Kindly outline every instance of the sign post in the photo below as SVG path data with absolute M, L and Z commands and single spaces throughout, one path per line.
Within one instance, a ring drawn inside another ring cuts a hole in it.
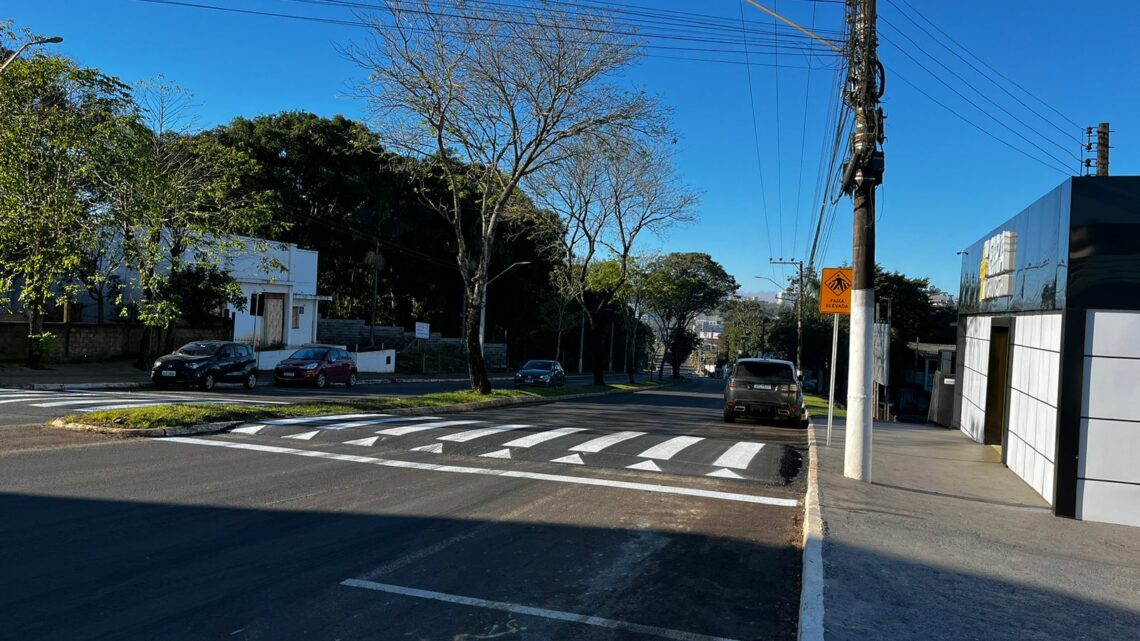
M 820 292 L 820 312 L 833 314 L 833 337 L 831 353 L 827 432 L 826 446 L 830 447 L 831 441 L 834 411 L 835 379 L 838 333 L 838 315 L 843 314 L 850 314 L 851 298 L 851 292 L 853 281 L 852 268 L 823 268 Z

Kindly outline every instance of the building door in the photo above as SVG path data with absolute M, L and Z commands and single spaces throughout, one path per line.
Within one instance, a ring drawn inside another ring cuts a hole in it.
M 262 336 L 262 345 L 275 345 L 284 343 L 284 310 L 285 300 L 283 294 L 266 293 L 264 297 L 264 318 Z
M 998 445 L 1004 447 L 1008 410 L 1007 402 L 1009 397 L 1010 327 L 1006 326 L 999 326 L 995 318 L 991 331 L 984 428 L 984 443 Z

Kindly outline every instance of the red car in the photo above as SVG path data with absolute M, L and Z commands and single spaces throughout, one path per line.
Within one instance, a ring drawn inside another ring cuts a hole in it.
M 343 383 L 348 387 L 356 386 L 358 373 L 356 363 L 352 356 L 345 350 L 337 347 L 324 345 L 311 345 L 300 348 L 288 358 L 278 363 L 274 370 L 275 384 L 301 383 L 313 385 L 319 388 L 324 388 L 330 383 Z

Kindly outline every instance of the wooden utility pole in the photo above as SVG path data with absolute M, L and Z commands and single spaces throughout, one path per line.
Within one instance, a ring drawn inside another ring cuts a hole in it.
M 853 252 L 852 261 L 853 271 L 848 388 L 848 416 L 846 429 L 844 476 L 858 480 L 871 481 L 872 410 L 873 382 L 872 367 L 873 343 L 875 239 L 875 188 L 882 180 L 884 158 L 879 146 L 883 141 L 883 115 L 878 103 L 884 87 L 884 69 L 877 57 L 876 0 L 848 0 L 848 80 L 845 100 L 856 116 L 850 161 L 845 171 L 843 189 L 852 194 L 854 207 Z

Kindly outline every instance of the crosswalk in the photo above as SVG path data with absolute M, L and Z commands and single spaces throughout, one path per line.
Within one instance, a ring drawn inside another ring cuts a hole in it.
M 777 476 L 785 447 L 750 441 L 736 441 L 692 435 L 630 430 L 611 431 L 571 425 L 539 425 L 496 420 L 488 416 L 465 416 L 443 419 L 433 416 L 392 416 L 379 413 L 367 415 L 311 417 L 301 419 L 284 419 L 241 425 L 229 431 L 232 436 L 310 442 L 325 447 L 343 447 L 357 453 L 363 448 L 379 447 L 429 455 L 453 455 L 478 457 L 484 459 L 517 460 L 595 467 L 620 468 L 634 471 L 704 476 L 727 479 L 747 479 L 771 481 Z
M 56 411 L 60 413 L 75 412 L 88 412 L 191 403 L 205 403 L 248 404 L 255 405 L 286 404 L 282 401 L 270 401 L 230 395 L 218 395 L 212 398 L 176 393 L 165 393 L 146 390 L 107 390 L 103 391 L 83 390 L 27 390 L 7 388 L 0 388 L 0 408 L 11 410 L 23 407 L 49 412 Z M 322 422 L 330 417 L 322 417 Z

